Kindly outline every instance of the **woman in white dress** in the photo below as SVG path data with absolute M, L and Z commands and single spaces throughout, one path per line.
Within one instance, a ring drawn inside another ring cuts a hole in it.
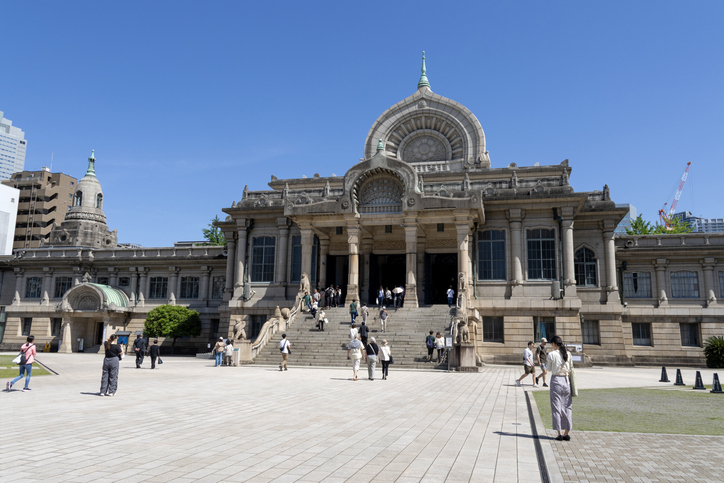
M 553 349 L 547 356 L 547 371 L 551 374 L 550 393 L 550 399 L 552 415 L 552 428 L 558 432 L 556 440 L 570 441 L 570 437 L 569 433 L 572 428 L 572 395 L 569 375 L 573 368 L 571 352 L 568 352 L 559 336 L 553 336 L 550 341 Z

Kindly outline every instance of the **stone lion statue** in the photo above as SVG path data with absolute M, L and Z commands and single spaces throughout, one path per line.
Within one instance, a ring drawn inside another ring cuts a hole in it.
M 302 273 L 301 278 L 299 291 L 302 295 L 306 292 L 308 293 L 310 290 L 310 283 L 308 275 L 306 273 Z
M 464 320 L 458 320 L 458 338 L 457 343 L 470 343 L 470 333 L 467 324 Z
M 246 333 L 245 329 L 246 323 L 243 319 L 237 319 L 234 325 L 233 334 L 233 340 L 246 340 Z

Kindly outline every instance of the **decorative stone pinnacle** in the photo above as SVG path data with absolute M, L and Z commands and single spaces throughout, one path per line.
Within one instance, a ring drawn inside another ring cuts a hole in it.
M 91 155 L 88 159 L 89 163 L 88 168 L 86 174 L 86 176 L 95 176 L 94 163 L 95 163 L 94 150 L 92 150 L 92 154 Z
M 429 82 L 426 75 L 425 53 L 423 50 L 422 57 L 422 62 L 421 75 L 420 79 L 418 83 L 418 88 L 427 87 L 429 88 L 430 86 Z
M 384 144 L 382 139 L 381 137 L 378 141 L 377 150 L 378 151 L 384 150 Z

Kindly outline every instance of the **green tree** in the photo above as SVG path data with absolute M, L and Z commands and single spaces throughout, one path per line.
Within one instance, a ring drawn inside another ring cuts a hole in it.
M 646 235 L 654 233 L 654 229 L 648 221 L 643 220 L 642 215 L 639 214 L 637 218 L 631 222 L 630 228 L 626 228 L 626 235 Z
M 179 305 L 162 305 L 151 310 L 148 314 L 145 322 L 144 333 L 150 337 L 164 337 L 173 339 L 172 346 L 172 354 L 178 337 L 198 337 L 201 333 L 201 321 L 198 312 Z
M 204 245 L 226 246 L 227 242 L 225 237 L 218 226 L 214 225 L 221 221 L 217 214 L 211 221 L 207 229 L 202 229 L 203 236 L 208 241 Z
M 681 218 L 675 217 L 671 217 L 667 219 L 669 226 L 661 225 L 657 223 L 653 234 L 683 234 L 692 232 L 693 228 L 689 223 L 683 222 Z

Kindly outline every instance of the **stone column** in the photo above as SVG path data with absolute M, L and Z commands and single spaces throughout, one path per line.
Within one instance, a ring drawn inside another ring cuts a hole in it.
M 656 291 L 657 289 L 659 307 L 666 306 L 668 305 L 668 301 L 666 291 L 666 267 L 668 263 L 668 259 L 657 259 L 652 261 L 655 267 L 656 273 Z
M 234 294 L 234 276 L 236 261 L 236 243 L 232 234 L 225 233 L 227 241 L 227 254 L 226 277 L 224 301 L 228 301 Z
M 141 288 L 138 284 L 138 275 L 137 268 L 133 267 L 130 268 L 131 272 L 131 290 L 133 297 L 134 300 L 137 300 L 136 293 L 141 293 Z
M 301 273 L 304 274 L 306 273 L 310 282 L 310 291 L 315 287 L 311 286 L 312 276 L 312 272 L 316 267 L 311 266 L 312 258 L 313 238 L 314 234 L 310 224 L 300 225 L 301 233 L 302 255 L 301 264 Z
M 139 279 L 138 304 L 142 306 L 145 304 L 145 299 L 148 294 L 148 268 L 142 267 L 138 267 Z
M 564 288 L 566 297 L 577 297 L 574 262 L 574 252 L 573 231 L 574 221 L 569 218 L 564 218 L 562 222 L 562 228 L 563 262 L 564 269 L 563 280 Z M 565 207 L 562 211 L 565 217 L 567 211 Z
M 110 316 L 106 315 L 103 318 L 103 331 L 102 340 L 105 341 L 110 334 L 109 333 L 111 324 L 111 320 Z M 103 344 L 101 344 L 99 348 L 98 353 L 103 353 L 105 352 L 105 348 Z
M 359 226 L 355 226 L 347 225 L 349 256 L 349 262 L 347 294 L 346 293 L 345 305 L 349 305 L 352 301 L 357 300 L 359 301 L 359 258 L 360 230 Z
M 109 285 L 113 287 L 117 287 L 118 270 L 114 267 L 110 267 L 108 268 L 109 274 Z
M 23 283 L 25 270 L 21 268 L 14 268 L 15 278 L 16 276 L 15 285 L 15 293 L 12 302 L 13 305 L 19 305 L 21 300 L 21 295 L 23 287 Z
M 415 308 L 419 307 L 417 295 L 417 279 L 416 275 L 417 267 L 417 225 L 415 220 L 406 220 L 404 225 L 406 249 L 406 277 L 405 296 L 404 301 L 405 307 L 411 308 Z
M 62 336 L 61 342 L 59 346 L 58 353 L 72 353 L 72 340 L 71 321 L 69 316 L 63 313 L 62 321 L 62 325 L 61 332 Z
M 282 285 L 288 283 L 287 276 L 288 246 L 289 233 L 288 218 L 282 217 L 277 219 L 279 230 L 279 241 L 276 262 L 276 266 L 275 283 Z
M 523 296 L 522 286 L 524 279 L 522 266 L 523 254 L 522 229 L 522 220 L 524 216 L 524 210 L 520 209 L 510 209 L 508 212 L 511 236 L 511 252 L 512 270 L 511 274 L 512 278 L 511 283 L 512 288 L 511 293 L 512 296 Z
M 229 255 L 235 257 L 234 265 L 233 284 L 233 288 L 234 298 L 243 297 L 243 289 L 245 282 L 245 268 L 246 252 L 248 240 L 248 236 L 245 219 L 241 219 L 237 221 L 237 237 L 235 254 L 233 253 L 229 247 Z
M 377 289 L 371 286 L 370 277 L 370 260 L 373 247 L 373 239 L 370 237 L 363 237 L 361 245 L 362 265 L 362 277 L 360 281 L 361 288 L 360 292 L 361 300 L 367 303 L 371 297 L 371 292 Z
M 41 305 L 50 305 L 50 299 L 49 295 L 51 291 L 53 269 L 49 267 L 44 267 L 43 269 L 44 273 L 43 280 Z
M 615 252 L 614 229 L 615 227 L 613 223 L 606 219 L 603 237 L 605 248 L 606 276 L 607 280 L 606 290 L 607 292 L 607 303 L 615 303 L 620 301 L 617 283 L 616 269 Z
M 424 289 L 426 284 L 425 279 L 425 265 L 424 265 L 426 246 L 426 238 L 424 234 L 418 233 L 417 244 L 417 275 L 416 279 L 417 289 L 417 294 L 418 306 L 421 300 L 424 304 L 425 296 Z
M 716 262 L 715 258 L 706 258 L 700 261 L 704 271 L 705 295 L 707 307 L 712 305 L 716 305 L 717 301 L 715 295 L 715 283 L 713 270 Z
M 470 266 L 468 244 L 469 238 L 470 226 L 467 219 L 456 218 L 456 225 L 458 253 L 458 279 L 460 273 L 464 273 L 464 278 L 466 285 L 470 280 L 469 271 Z
M 320 263 L 319 286 L 323 288 L 326 287 L 326 282 L 327 260 L 329 250 L 330 242 L 329 237 L 324 239 L 320 239 L 319 248 L 320 252 L 319 257 Z
M 169 269 L 170 274 L 168 286 L 168 304 L 175 305 L 176 301 L 176 292 L 178 280 L 178 274 L 179 270 L 178 267 L 172 266 Z
M 206 302 L 209 298 L 209 283 L 210 277 L 211 267 L 207 266 L 201 266 L 202 273 L 201 282 L 199 287 L 200 293 L 200 297 L 202 302 Z

